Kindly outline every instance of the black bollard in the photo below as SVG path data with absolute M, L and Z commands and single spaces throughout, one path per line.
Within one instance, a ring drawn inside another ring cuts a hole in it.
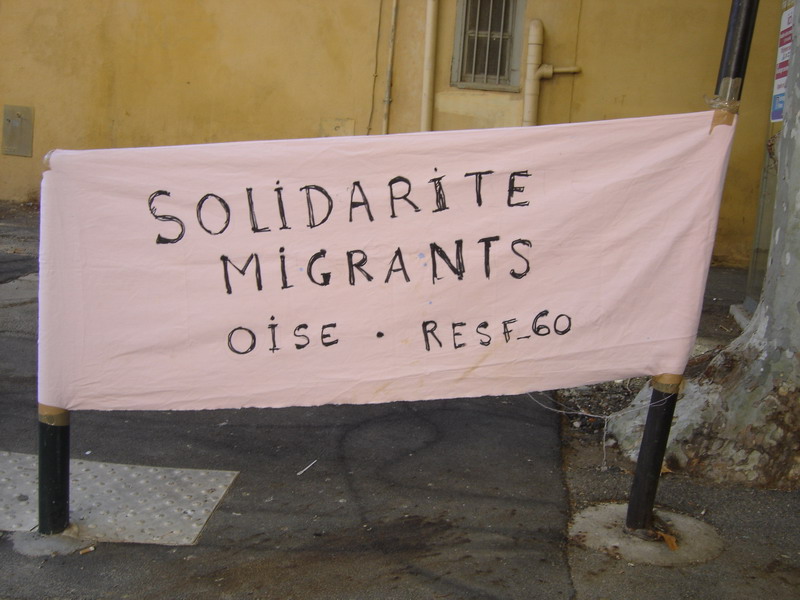
M 630 530 L 653 530 L 653 510 L 655 499 L 678 393 L 682 380 L 681 375 L 661 375 L 653 378 L 652 384 L 653 390 L 630 495 L 626 519 L 626 528 Z
M 39 532 L 46 535 L 58 534 L 64 531 L 69 523 L 69 412 L 62 409 L 39 404 Z

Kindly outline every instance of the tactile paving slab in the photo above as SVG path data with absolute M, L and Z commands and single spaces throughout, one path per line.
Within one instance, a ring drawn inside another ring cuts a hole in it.
M 77 526 L 79 536 L 97 541 L 147 543 L 169 545 L 190 545 L 195 543 L 207 521 L 236 477 L 238 472 L 154 467 L 70 460 L 70 524 Z M 38 525 L 38 456 L 0 451 L 0 531 L 34 531 Z

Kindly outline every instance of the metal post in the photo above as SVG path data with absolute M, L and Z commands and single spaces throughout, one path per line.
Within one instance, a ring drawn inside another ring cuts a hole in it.
M 630 495 L 626 519 L 626 527 L 630 530 L 653 530 L 653 509 L 662 465 L 670 430 L 678 393 L 683 379 L 682 375 L 665 374 L 654 377 L 651 383 L 653 390 Z
M 69 520 L 69 412 L 63 409 L 39 404 L 38 412 L 39 418 L 39 532 L 46 535 L 59 534 L 67 528 Z
M 715 91 L 717 98 L 722 101 L 736 103 L 740 99 L 758 7 L 758 0 L 733 0 L 727 30 Z
M 682 382 L 682 375 L 665 374 L 654 377 L 652 383 L 653 391 L 630 495 L 626 520 L 626 529 L 634 531 L 652 532 L 653 527 L 653 510 L 658 483 L 670 430 L 679 388 Z M 728 26 L 712 106 L 717 109 L 717 115 L 737 112 L 758 8 L 758 0 L 732 0 Z

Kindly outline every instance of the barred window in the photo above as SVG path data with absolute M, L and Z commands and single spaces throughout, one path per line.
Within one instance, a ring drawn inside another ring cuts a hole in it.
M 523 34 L 524 0 L 459 0 L 451 81 L 452 85 L 465 88 L 489 89 L 517 91 L 519 84 L 521 39 Z

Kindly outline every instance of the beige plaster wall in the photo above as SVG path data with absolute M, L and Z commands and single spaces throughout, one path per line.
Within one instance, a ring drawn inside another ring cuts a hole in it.
M 0 37 L 4 44 L 4 58 L 0 63 L 0 103 L 35 107 L 34 157 L 0 156 L 0 198 L 22 201 L 37 196 L 43 154 L 52 149 L 182 144 L 239 140 L 381 133 L 392 0 L 0 0 Z M 559 66 L 580 65 L 581 75 L 560 75 L 542 84 L 539 120 L 544 124 L 704 110 L 703 95 L 712 95 L 731 1 L 725 0 L 527 0 L 526 19 L 541 18 L 545 28 L 544 61 Z M 726 187 L 715 255 L 723 264 L 746 265 L 755 223 L 780 15 L 780 0 L 762 0 L 744 91 L 741 114 Z M 522 122 L 522 94 L 460 90 L 449 85 L 457 0 L 439 0 L 434 129 L 517 126 Z M 399 0 L 389 132 L 419 130 L 426 0 Z
M 43 157 L 47 151 L 61 145 L 82 148 L 94 147 L 104 139 L 104 123 L 107 119 L 110 90 L 106 82 L 105 33 L 103 25 L 107 16 L 107 7 L 101 2 L 85 2 L 2 1 L 0 5 L 0 34 L 4 47 L 3 58 L 0 62 L 0 104 L 30 106 L 34 109 L 33 158 L 0 155 L 0 198 L 20 201 L 37 197 Z
M 675 0 L 668 2 L 633 0 L 583 0 L 576 61 L 584 68 L 583 75 L 576 77 L 570 117 L 574 121 L 579 121 L 705 110 L 704 96 L 713 96 L 730 6 L 728 1 Z M 724 192 L 714 256 L 720 264 L 747 266 L 756 220 L 764 149 L 769 129 L 769 117 L 781 10 L 779 0 L 761 1 L 744 85 L 738 124 Z

